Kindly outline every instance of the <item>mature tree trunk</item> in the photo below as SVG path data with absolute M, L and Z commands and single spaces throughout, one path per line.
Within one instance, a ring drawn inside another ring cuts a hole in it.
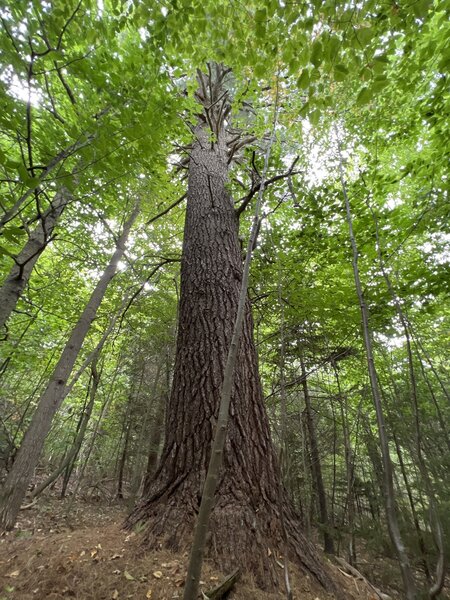
M 219 75 L 215 81 L 209 80 L 209 89 L 203 88 L 204 106 L 213 108 L 195 131 L 196 136 L 190 156 L 187 206 L 183 250 L 178 332 L 173 384 L 167 408 L 165 442 L 159 466 L 147 494 L 127 520 L 128 528 L 139 522 L 146 522 L 145 541 L 152 546 L 161 543 L 175 550 L 186 549 L 190 544 L 210 458 L 210 451 L 217 417 L 225 365 L 236 319 L 243 270 L 238 232 L 238 219 L 227 187 L 228 157 L 223 115 L 223 92 Z M 216 502 L 210 523 L 209 552 L 212 559 L 224 570 L 232 570 L 238 565 L 254 573 L 260 585 L 270 586 L 277 582 L 274 555 L 285 550 L 278 502 L 279 476 L 260 384 L 250 304 L 247 298 L 242 333 L 232 388 L 230 414 L 222 468 L 216 493 Z M 329 589 L 333 588 L 332 580 L 319 560 L 315 549 L 302 535 L 299 523 L 288 500 L 283 496 L 283 510 L 292 554 L 314 578 Z M 206 121 L 214 127 L 216 141 L 212 142 L 206 128 Z
M 22 502 L 40 457 L 46 437 L 50 430 L 53 418 L 65 397 L 67 392 L 67 384 L 82 345 L 104 296 L 108 286 L 114 275 L 119 261 L 124 254 L 126 241 L 133 223 L 138 213 L 137 206 L 125 224 L 123 231 L 117 242 L 117 247 L 71 334 L 45 390 L 42 395 L 8 476 L 0 493 L 0 528 L 11 529 L 14 525 Z
M 70 192 L 65 188 L 61 188 L 56 194 L 51 206 L 42 214 L 37 225 L 30 235 L 28 240 L 21 251 L 14 259 L 14 265 L 0 289 L 0 330 L 2 329 L 14 309 L 28 282 L 33 269 L 39 257 L 51 239 L 55 226 L 64 209 L 72 196 Z

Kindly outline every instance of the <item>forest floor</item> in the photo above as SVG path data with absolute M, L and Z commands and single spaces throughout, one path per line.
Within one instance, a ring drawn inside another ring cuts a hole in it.
M 133 599 L 170 600 L 182 597 L 187 556 L 160 551 L 144 551 L 140 545 L 138 533 L 123 531 L 122 526 L 126 511 L 125 504 L 108 505 L 90 502 L 78 501 L 70 505 L 70 498 L 63 501 L 48 496 L 41 498 L 35 506 L 21 512 L 19 521 L 14 531 L 0 535 L 0 600 L 54 600 L 75 598 L 81 600 L 118 600 Z M 292 566 L 290 574 L 294 600 L 326 600 L 330 598 L 307 577 L 303 576 Z M 349 599 L 376 600 L 380 597 L 361 580 L 344 573 L 332 565 L 339 582 Z M 227 598 L 238 600 L 274 600 L 286 597 L 283 590 L 277 593 L 266 593 L 257 589 L 248 578 L 242 578 Z M 225 577 L 205 561 L 201 587 L 204 592 L 212 589 Z M 383 589 L 393 600 L 400 597 L 395 592 L 395 576 L 392 587 L 384 585 Z M 371 575 L 376 577 L 377 568 L 371 567 Z M 386 559 L 379 568 L 386 570 Z M 370 581 L 381 588 L 379 581 Z

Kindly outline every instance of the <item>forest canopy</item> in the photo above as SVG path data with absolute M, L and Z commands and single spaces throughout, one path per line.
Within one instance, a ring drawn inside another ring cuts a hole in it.
M 300 566 L 327 590 L 336 592 L 311 540 L 356 568 L 363 553 L 395 558 L 401 568 L 392 589 L 408 598 L 437 597 L 443 586 L 448 555 L 450 442 L 449 431 L 450 205 L 448 196 L 450 23 L 448 2 L 439 0 L 325 2 L 186 0 L 3 0 L 0 4 L 0 272 L 0 528 L 13 528 L 22 506 L 54 491 L 71 499 L 99 494 L 105 502 L 127 500 L 129 528 L 143 529 L 149 546 L 177 522 L 170 544 L 178 548 L 185 529 L 190 543 L 209 463 L 227 360 L 242 297 L 242 323 L 230 385 L 228 418 L 211 522 L 213 555 L 230 571 L 236 566 L 220 545 L 242 547 L 242 564 L 259 579 L 273 557 L 249 551 L 253 516 L 260 544 L 297 556 Z M 230 533 L 235 514 L 241 515 L 242 531 Z

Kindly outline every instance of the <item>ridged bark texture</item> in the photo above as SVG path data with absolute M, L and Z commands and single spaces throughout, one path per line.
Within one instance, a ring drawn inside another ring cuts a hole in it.
M 238 221 L 230 195 L 226 188 L 228 169 L 226 147 L 221 138 L 212 144 L 199 126 L 190 161 L 187 205 L 181 273 L 181 289 L 177 345 L 173 384 L 166 412 L 165 442 L 159 466 L 145 496 L 126 522 L 127 527 L 145 521 L 144 542 L 153 547 L 161 544 L 176 551 L 189 548 L 210 457 L 210 451 L 218 410 L 224 370 L 236 316 L 243 269 L 238 232 Z M 225 573 L 238 566 L 253 573 L 261 587 L 272 587 L 279 582 L 273 557 L 285 553 L 278 499 L 278 471 L 260 384 L 250 304 L 248 299 L 235 372 L 223 465 L 210 524 L 208 555 Z M 290 538 L 291 556 L 330 591 L 334 588 L 331 579 L 317 556 L 315 548 L 303 537 L 299 522 L 288 501 L 283 499 L 286 525 Z

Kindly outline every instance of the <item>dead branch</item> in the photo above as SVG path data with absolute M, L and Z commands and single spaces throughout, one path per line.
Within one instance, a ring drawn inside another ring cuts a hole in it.
M 235 210 L 238 217 L 246 208 L 252 199 L 255 195 L 260 189 L 262 185 L 262 181 L 259 181 L 253 185 L 251 189 L 247 195 L 240 199 L 240 204 Z M 277 175 L 271 178 L 264 182 L 264 187 L 266 188 L 270 185 L 282 179 L 287 178 L 293 175 L 301 173 L 298 171 L 293 170 L 295 166 L 299 159 L 299 157 L 296 157 L 288 171 L 282 174 Z M 254 158 L 253 163 L 254 165 Z
M 203 597 L 207 600 L 219 600 L 225 596 L 232 588 L 240 576 L 240 569 L 237 569 L 227 577 L 217 586 L 211 590 L 203 593 Z

